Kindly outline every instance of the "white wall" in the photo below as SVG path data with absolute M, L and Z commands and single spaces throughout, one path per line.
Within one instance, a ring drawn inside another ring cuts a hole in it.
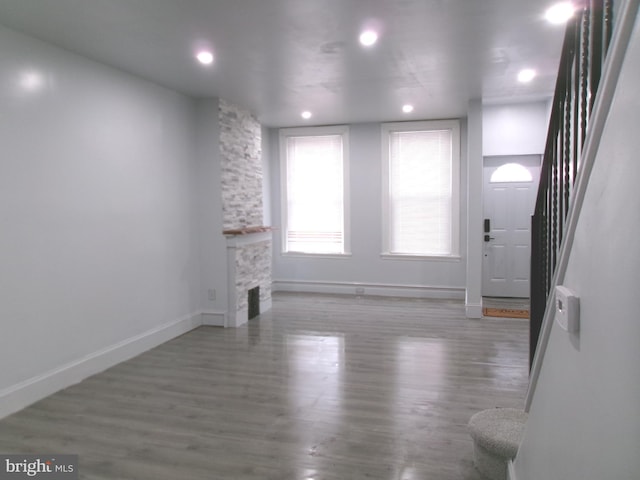
M 196 104 L 197 127 L 196 132 L 196 144 L 198 191 L 201 284 L 200 295 L 201 303 L 204 307 L 203 319 L 206 324 L 222 326 L 225 324 L 224 317 L 227 307 L 227 295 L 228 287 L 227 280 L 226 243 L 223 233 L 223 217 L 221 187 L 221 163 L 220 144 L 219 99 L 199 99 Z
M 351 244 L 352 256 L 344 258 L 318 258 L 283 256 L 281 231 L 276 231 L 274 237 L 274 266 L 273 277 L 276 290 L 286 284 L 288 288 L 305 289 L 313 291 L 332 291 L 346 293 L 355 293 L 355 284 L 364 284 L 366 293 L 386 293 L 434 296 L 452 296 L 463 298 L 465 284 L 466 216 L 466 123 L 463 120 L 461 134 L 462 139 L 461 192 L 461 260 L 390 260 L 381 258 L 382 247 L 381 146 L 381 125 L 376 123 L 351 125 L 349 133 L 350 150 L 351 228 Z M 278 148 L 278 131 L 272 128 L 269 139 L 271 168 L 272 217 L 274 226 L 281 226 L 280 197 L 280 158 Z
M 637 246 L 640 235 L 640 139 L 637 120 L 640 109 L 640 32 L 636 16 L 636 25 L 621 73 L 586 193 L 564 282 L 580 296 L 581 328 L 579 335 L 570 336 L 554 322 L 537 386 L 532 402 L 524 438 L 515 462 L 517 480 L 555 479 L 572 480 L 637 479 L 640 471 L 640 374 L 638 368 L 640 364 L 640 329 L 638 297 L 640 282 L 640 251 Z
M 61 367 L 83 360 L 128 339 L 179 321 L 198 321 L 193 315 L 201 309 L 196 168 L 194 149 L 195 114 L 193 100 L 4 28 L 0 27 L 0 232 L 0 400 L 20 386 Z
M 483 156 L 543 154 L 547 133 L 549 117 L 549 102 L 528 103 L 507 105 L 483 105 Z
M 465 308 L 467 318 L 482 318 L 482 298 L 481 294 L 482 280 L 483 238 L 483 176 L 482 172 L 483 166 L 482 150 L 483 146 L 483 112 L 480 100 L 471 100 L 468 105 L 468 169 L 467 190 L 468 194 L 467 205 L 468 216 L 467 221 L 467 229 L 469 233 L 467 245 Z
M 354 293 L 358 283 L 364 285 L 366 293 L 384 293 L 438 296 L 444 288 L 445 295 L 463 298 L 465 289 L 472 294 L 467 300 L 469 316 L 478 316 L 481 311 L 479 261 L 482 245 L 480 233 L 474 236 L 481 242 L 474 250 L 472 278 L 467 276 L 467 227 L 468 164 L 467 155 L 467 123 L 462 123 L 461 209 L 461 257 L 460 261 L 442 260 L 395 260 L 381 259 L 382 244 L 381 197 L 381 137 L 380 124 L 359 124 L 350 126 L 351 226 L 351 257 L 334 259 L 285 256 L 281 254 L 282 239 L 279 231 L 274 236 L 274 280 L 276 289 L 289 289 Z M 482 155 L 511 155 L 542 154 L 547 132 L 549 108 L 548 101 L 510 105 L 483 105 L 477 122 L 482 141 Z M 271 213 L 274 227 L 281 226 L 278 130 L 270 129 L 268 154 L 271 166 Z M 480 161 L 477 172 L 480 191 L 475 191 L 470 195 L 478 197 L 473 205 L 481 206 L 482 165 Z M 476 228 L 481 228 L 481 215 L 472 221 Z

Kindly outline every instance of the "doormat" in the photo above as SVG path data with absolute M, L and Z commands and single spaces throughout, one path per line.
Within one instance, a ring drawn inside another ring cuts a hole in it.
M 493 308 L 485 307 L 483 310 L 483 316 L 494 317 L 515 318 L 524 319 L 529 319 L 529 311 L 520 309 L 497 308 Z

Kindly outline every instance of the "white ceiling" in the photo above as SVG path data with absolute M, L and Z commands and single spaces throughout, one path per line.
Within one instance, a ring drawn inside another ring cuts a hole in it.
M 542 17 L 549 1 L 535 0 L 0 0 L 0 23 L 78 53 L 195 97 L 219 96 L 252 110 L 263 124 L 270 126 L 348 123 L 426 118 L 448 118 L 466 115 L 468 100 L 476 97 L 492 103 L 535 100 L 552 96 L 564 28 L 548 24 Z M 361 28 L 371 22 L 380 29 L 380 39 L 374 47 L 364 50 L 357 41 Z M 204 67 L 193 60 L 196 49 L 209 45 L 217 57 L 213 66 Z M 523 66 L 535 68 L 539 75 L 531 84 L 517 84 L 516 75 Z M 415 111 L 407 116 L 400 111 L 403 103 L 414 103 Z M 301 120 L 300 111 L 307 109 L 315 114 L 310 121 Z

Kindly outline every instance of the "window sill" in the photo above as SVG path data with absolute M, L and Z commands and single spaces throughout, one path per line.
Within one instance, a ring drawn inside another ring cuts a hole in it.
M 281 257 L 292 258 L 299 258 L 338 259 L 343 259 L 352 257 L 351 253 L 336 254 L 314 253 L 292 252 L 281 252 Z
M 428 255 L 400 254 L 384 253 L 379 256 L 383 260 L 399 260 L 422 261 L 449 262 L 457 263 L 461 261 L 462 257 L 459 255 L 450 255 L 444 256 Z

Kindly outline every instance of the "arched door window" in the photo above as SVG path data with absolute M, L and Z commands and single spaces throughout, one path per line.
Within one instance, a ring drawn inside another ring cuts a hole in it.
M 516 163 L 507 163 L 496 169 L 492 174 L 490 179 L 490 183 L 519 182 L 532 182 L 533 178 L 532 175 L 528 169 L 521 165 Z

